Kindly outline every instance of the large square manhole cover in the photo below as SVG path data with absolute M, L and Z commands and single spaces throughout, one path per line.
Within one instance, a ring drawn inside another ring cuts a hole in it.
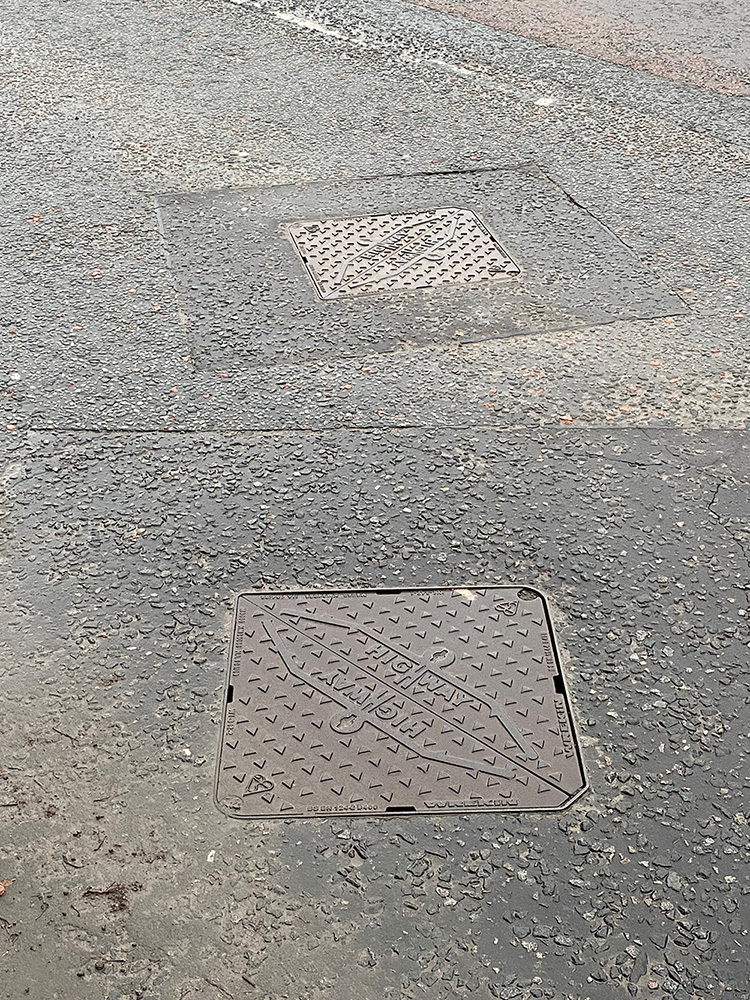
M 216 802 L 225 813 L 242 818 L 449 813 L 562 809 L 585 789 L 584 772 L 545 601 L 539 592 L 511 587 L 486 588 L 312 593 L 259 593 L 242 595 L 237 603 L 217 778 Z
M 520 270 L 485 224 L 470 210 L 444 208 L 433 211 L 398 215 L 390 214 L 295 224 L 288 230 L 321 299 L 418 288 L 447 283 L 470 283 L 484 281 L 504 274 L 517 275 Z

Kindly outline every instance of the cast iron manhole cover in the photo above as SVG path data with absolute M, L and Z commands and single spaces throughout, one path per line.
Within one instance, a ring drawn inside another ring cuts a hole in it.
M 405 290 L 447 283 L 475 283 L 505 274 L 517 275 L 521 271 L 474 211 L 443 207 L 439 210 L 400 215 L 388 214 L 295 224 L 289 227 L 289 234 L 321 298 L 330 299 L 376 292 Z
M 237 603 L 217 779 L 216 802 L 225 813 L 241 818 L 302 817 L 337 815 L 553 810 L 567 807 L 586 787 L 584 772 L 544 597 L 536 591 L 511 587 L 314 593 L 259 593 L 242 595 Z

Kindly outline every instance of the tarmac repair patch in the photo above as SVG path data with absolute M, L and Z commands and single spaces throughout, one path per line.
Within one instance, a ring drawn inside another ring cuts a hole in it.
M 509 169 L 364 178 L 344 178 L 312 183 L 159 195 L 156 210 L 196 368 L 220 371 L 400 350 L 414 346 L 451 345 L 608 323 L 618 320 L 685 314 L 687 307 L 613 232 L 538 168 L 530 166 Z
M 514 587 L 244 594 L 237 600 L 215 798 L 222 812 L 240 818 L 300 817 L 555 810 L 568 806 L 587 786 L 545 599 L 538 591 Z

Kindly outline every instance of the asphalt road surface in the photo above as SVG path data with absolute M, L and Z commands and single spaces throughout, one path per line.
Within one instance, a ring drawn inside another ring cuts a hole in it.
M 505 31 L 678 81 L 728 94 L 750 97 L 750 11 L 746 4 L 719 0 L 582 0 L 562 3 L 557 0 L 412 0 L 429 8 L 472 19 Z
M 495 27 L 392 0 L 321 5 L 117 0 L 110 4 L 1 0 L 0 325 L 3 336 L 3 601 L 0 670 L 0 997 L 45 1000 L 455 1000 L 701 1000 L 750 998 L 748 883 L 748 484 L 747 153 L 746 54 L 729 40 L 743 10 L 710 4 L 673 51 L 692 53 L 687 73 L 666 52 L 659 6 L 617 8 L 660 53 L 661 77 L 638 46 L 621 67 L 617 40 L 601 51 L 601 22 L 614 8 L 571 6 L 560 27 L 527 28 L 528 5 L 507 6 Z M 214 807 L 213 784 L 235 595 L 246 590 L 482 586 L 538 587 L 549 599 L 591 788 L 567 812 L 239 822 Z M 522 266 L 510 283 L 318 302 L 286 240 L 283 222 L 447 207 L 489 217 Z M 490 21 L 497 12 L 475 4 L 470 15 Z

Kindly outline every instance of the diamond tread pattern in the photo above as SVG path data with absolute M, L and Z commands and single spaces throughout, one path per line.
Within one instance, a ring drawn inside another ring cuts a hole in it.
M 378 292 L 389 292 L 450 283 L 471 283 L 489 280 L 500 275 L 518 275 L 521 271 L 474 211 L 442 208 L 434 211 L 401 215 L 381 215 L 292 225 L 289 234 L 321 298 L 328 299 Z
M 563 809 L 587 786 L 544 597 L 536 591 L 507 587 L 477 589 L 245 594 L 237 600 L 216 791 L 217 805 L 228 815 L 243 818 L 478 812 Z

